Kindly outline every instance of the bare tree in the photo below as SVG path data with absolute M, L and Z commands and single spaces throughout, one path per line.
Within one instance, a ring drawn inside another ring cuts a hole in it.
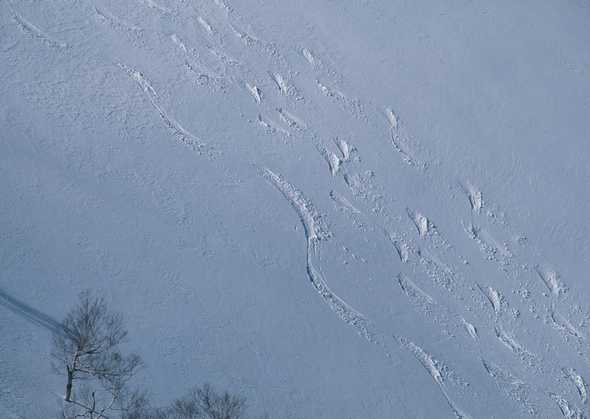
M 219 393 L 212 388 L 208 383 L 203 386 L 195 388 L 184 397 L 177 400 L 173 403 L 171 410 L 176 417 L 184 419 L 238 419 L 243 416 L 245 408 L 245 400 L 238 396 L 233 395 L 227 392 Z
M 245 409 L 245 400 L 241 397 L 231 394 L 227 392 L 219 393 L 206 383 L 203 387 L 197 387 L 192 390 L 185 396 L 174 401 L 170 407 L 164 408 L 150 408 L 148 405 L 149 400 L 144 400 L 129 416 L 125 416 L 124 419 L 239 419 L 244 417 Z
M 110 312 L 103 298 L 93 296 L 89 291 L 81 292 L 78 304 L 67 314 L 63 322 L 63 330 L 56 331 L 53 336 L 53 366 L 59 374 L 66 376 L 64 418 L 83 418 L 96 419 L 107 418 L 112 414 L 118 414 L 125 410 L 126 401 L 130 396 L 127 389 L 128 383 L 142 364 L 139 356 L 133 354 L 125 357 L 118 348 L 128 335 L 120 314 Z

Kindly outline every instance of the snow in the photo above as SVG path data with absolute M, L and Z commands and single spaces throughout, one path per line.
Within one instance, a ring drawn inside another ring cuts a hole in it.
M 79 291 L 88 288 L 104 293 L 111 306 L 124 314 L 130 331 L 128 348 L 141 354 L 147 365 L 140 378 L 161 404 L 191 387 L 208 381 L 246 396 L 252 413 L 288 418 L 589 417 L 590 322 L 590 227 L 584 216 L 590 213 L 590 126 L 586 122 L 590 106 L 589 6 L 584 2 L 495 2 L 313 1 L 57 0 L 49 2 L 1 0 L 0 13 L 0 418 L 45 417 L 59 406 L 64 381 L 50 369 L 50 325 L 65 314 Z

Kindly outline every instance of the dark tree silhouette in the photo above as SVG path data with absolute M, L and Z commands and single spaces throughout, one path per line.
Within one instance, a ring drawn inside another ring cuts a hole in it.
M 184 396 L 174 401 L 170 407 L 162 408 L 154 408 L 150 407 L 148 398 L 144 397 L 137 398 L 133 408 L 129 409 L 122 419 L 240 419 L 244 417 L 245 411 L 245 400 L 239 396 L 233 395 L 227 392 L 220 393 L 215 390 L 210 385 L 206 384 L 201 387 L 196 387 Z

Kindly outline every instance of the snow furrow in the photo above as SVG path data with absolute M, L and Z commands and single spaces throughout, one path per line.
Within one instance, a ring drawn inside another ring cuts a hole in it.
M 68 48 L 68 44 L 54 39 L 48 35 L 43 31 L 35 25 L 27 20 L 13 9 L 11 7 L 13 15 L 13 19 L 22 31 L 26 33 L 33 38 L 41 41 L 47 45 L 51 47 L 63 49 Z
M 320 242 L 329 238 L 331 234 L 325 226 L 319 213 L 310 201 L 306 199 L 300 191 L 280 176 L 269 169 L 265 168 L 263 172 L 263 177 L 277 189 L 296 211 L 304 228 L 307 243 L 306 250 L 306 268 L 308 276 L 313 286 L 324 301 L 338 317 L 357 331 L 363 337 L 372 343 L 378 343 L 373 332 L 370 330 L 369 323 L 365 316 L 352 307 L 332 291 L 328 286 L 320 270 L 316 265 L 318 258 L 318 246 Z
M 160 103 L 156 92 L 147 78 L 140 72 L 124 64 L 119 63 L 119 67 L 127 73 L 129 77 L 137 83 L 145 94 L 151 104 L 158 113 L 161 119 L 169 130 L 184 144 L 192 149 L 200 152 L 207 147 L 206 145 L 201 139 L 184 128 L 168 114 Z
M 414 356 L 433 379 L 437 385 L 457 419 L 470 419 L 471 417 L 462 410 L 453 400 L 449 394 L 445 384 L 445 372 L 446 368 L 437 360 L 413 342 L 403 337 L 395 337 L 401 347 L 406 349 Z

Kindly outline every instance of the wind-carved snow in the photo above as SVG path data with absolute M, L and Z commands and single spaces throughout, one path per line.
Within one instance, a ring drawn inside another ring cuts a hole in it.
M 296 211 L 304 228 L 307 243 L 306 256 L 307 262 L 306 267 L 308 276 L 312 284 L 325 303 L 345 322 L 355 329 L 359 334 L 372 343 L 377 343 L 374 334 L 370 329 L 368 320 L 359 312 L 334 293 L 327 285 L 320 268 L 316 265 L 320 260 L 318 247 L 320 242 L 328 239 L 332 235 L 324 224 L 321 216 L 310 201 L 305 198 L 301 191 L 296 188 L 280 176 L 266 167 L 263 172 L 263 177 L 277 189 Z

